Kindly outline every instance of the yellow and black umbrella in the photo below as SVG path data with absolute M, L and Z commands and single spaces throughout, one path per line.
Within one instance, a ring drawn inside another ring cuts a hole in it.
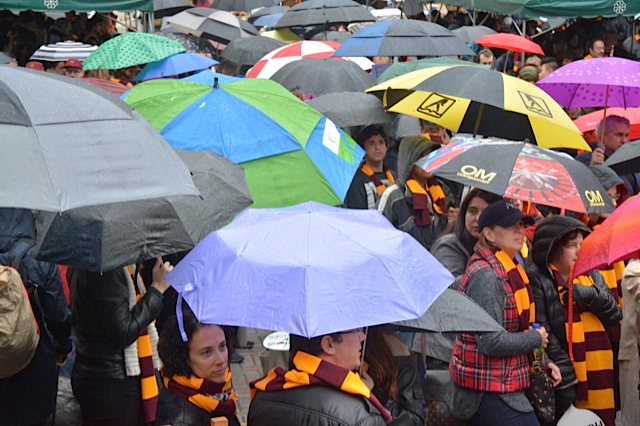
M 493 70 L 464 66 L 453 66 L 418 70 L 384 82 L 365 91 L 379 97 L 387 111 L 415 116 L 442 126 L 454 132 L 499 137 L 514 140 L 528 140 L 546 148 L 565 148 L 591 151 L 579 130 L 559 104 L 543 91 L 530 83 Z

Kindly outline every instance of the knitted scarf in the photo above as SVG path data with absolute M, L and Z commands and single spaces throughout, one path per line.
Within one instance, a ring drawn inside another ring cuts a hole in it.
M 520 320 L 520 325 L 523 330 L 528 330 L 530 326 L 534 321 L 535 317 L 535 305 L 531 286 L 527 275 L 523 268 L 519 263 L 515 262 L 504 251 L 500 250 L 493 254 L 507 274 L 508 281 L 513 291 L 515 301 Z
M 125 369 L 128 376 L 140 376 L 141 384 L 141 394 L 145 419 L 146 422 L 154 422 L 155 420 L 158 398 L 158 385 L 155 373 L 155 369 L 159 369 L 161 365 L 157 352 L 158 334 L 153 321 L 148 327 L 144 329 L 136 341 L 124 349 Z M 134 285 L 133 274 L 134 276 L 133 268 L 127 266 L 124 271 L 129 285 L 129 307 L 132 309 L 146 291 L 138 274 L 136 277 L 136 282 Z
M 189 402 L 213 415 L 235 415 L 237 411 L 236 405 L 237 397 L 236 393 L 232 385 L 232 374 L 229 368 L 227 369 L 224 383 L 217 383 L 207 379 L 194 376 L 190 377 L 179 375 L 167 376 L 164 370 L 161 372 L 164 385 L 170 393 Z
M 410 178 L 405 182 L 412 194 L 413 204 L 412 208 L 416 212 L 415 217 L 415 224 L 418 226 L 428 226 L 432 224 L 428 198 L 431 199 L 434 212 L 439 215 L 443 215 L 447 210 L 445 194 L 441 186 L 436 179 L 432 178 L 427 181 L 426 188 L 412 178 Z
M 280 367 L 275 367 L 265 377 L 250 382 L 251 394 L 252 399 L 257 390 L 269 392 L 278 391 L 304 386 L 315 386 L 319 385 L 330 386 L 346 393 L 366 397 L 380 412 L 385 422 L 391 421 L 392 417 L 391 412 L 383 406 L 377 398 L 368 388 L 357 373 L 350 371 L 302 351 L 297 351 L 292 361 L 296 369 L 287 371 Z
M 367 175 L 375 185 L 378 196 L 382 194 L 382 192 L 386 189 L 386 185 L 382 182 L 369 165 L 364 161 L 361 169 L 363 173 Z M 383 165 L 383 170 L 390 185 L 395 182 L 393 175 L 387 167 Z
M 590 311 L 585 303 L 573 301 L 572 320 L 570 321 L 569 307 L 565 302 L 565 294 L 568 290 L 567 283 L 554 264 L 549 264 L 550 268 L 553 274 L 564 313 L 566 334 L 572 339 L 568 343 L 573 346 L 573 366 L 578 382 L 576 389 L 576 407 L 592 410 L 602 418 L 606 425 L 615 425 L 613 354 L 610 343 L 604 327 L 595 314 Z M 587 286 L 594 286 L 594 281 L 589 275 L 581 275 L 573 280 L 573 284 L 581 284 Z M 573 329 L 569 334 L 569 327 Z
M 607 285 L 610 289 L 614 299 L 621 309 L 623 308 L 623 303 L 621 282 L 625 267 L 624 261 L 618 261 L 604 267 L 599 270 Z M 620 338 L 621 326 L 619 324 L 606 331 L 612 343 L 620 343 Z

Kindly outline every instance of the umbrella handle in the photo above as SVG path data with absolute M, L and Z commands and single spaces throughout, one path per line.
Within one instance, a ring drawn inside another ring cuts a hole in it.
M 368 337 L 368 327 L 365 327 L 365 332 L 364 330 L 365 335 L 365 339 L 363 343 L 363 345 L 361 357 L 361 362 L 360 366 L 359 371 L 361 377 L 364 371 L 364 364 L 365 354 Z
M 573 363 L 574 360 L 573 345 L 572 339 L 573 335 L 573 291 L 574 269 L 574 265 L 570 266 L 570 271 L 568 285 L 568 334 L 567 338 L 568 342 L 568 350 L 570 359 Z
M 606 124 L 607 110 L 609 91 L 609 85 L 607 85 L 606 88 L 605 98 L 604 109 L 604 114 L 601 129 L 600 136 L 598 142 L 598 147 L 602 149 L 603 151 L 605 150 L 604 141 L 605 130 Z

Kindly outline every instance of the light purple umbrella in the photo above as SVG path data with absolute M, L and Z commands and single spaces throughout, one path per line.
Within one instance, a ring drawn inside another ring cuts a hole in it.
M 421 317 L 434 301 L 455 279 L 426 249 L 407 233 L 395 229 L 385 217 L 375 210 L 350 210 L 308 202 L 297 206 L 275 209 L 247 209 L 230 224 L 206 237 L 177 266 L 166 278 L 189 305 L 198 319 L 204 323 L 242 326 L 287 332 L 307 337 L 313 337 L 350 329 Z
M 606 57 L 575 61 L 561 67 L 535 84 L 546 92 L 560 104 L 566 108 L 603 107 L 631 107 L 640 106 L 640 62 L 614 57 Z

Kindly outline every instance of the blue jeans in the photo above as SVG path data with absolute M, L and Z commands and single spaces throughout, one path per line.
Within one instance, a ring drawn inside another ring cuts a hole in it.
M 528 413 L 525 413 L 515 410 L 502 401 L 499 394 L 486 392 L 483 396 L 478 410 L 470 420 L 471 425 L 476 426 L 502 426 L 506 425 L 513 426 L 539 426 L 539 423 L 533 411 Z

